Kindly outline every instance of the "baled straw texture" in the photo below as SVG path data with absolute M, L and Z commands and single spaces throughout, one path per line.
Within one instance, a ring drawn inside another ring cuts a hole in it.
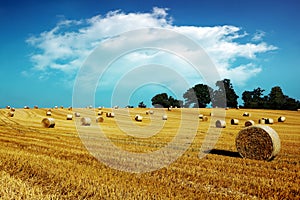
M 215 124 L 217 128 L 225 128 L 226 126 L 226 122 L 223 120 L 217 120 Z
M 252 126 L 256 123 L 252 120 L 247 120 L 245 123 L 245 127 Z
M 55 126 L 55 120 L 52 118 L 44 118 L 42 121 L 42 125 L 46 128 L 54 128 Z
M 258 160 L 270 160 L 276 156 L 279 153 L 281 146 L 279 137 L 275 130 L 268 126 L 262 125 L 255 125 L 257 126 L 253 126 L 247 127 L 241 130 L 238 134 L 236 138 L 236 147 L 239 154 L 244 158 L 246 158 Z
M 231 119 L 231 125 L 238 125 L 239 124 L 239 120 L 237 119 Z
M 286 117 L 282 116 L 281 116 L 278 118 L 278 122 L 284 122 L 286 119 Z
M 81 117 L 81 122 L 83 126 L 90 126 L 91 124 L 91 119 L 88 117 L 83 117 L 82 119 Z

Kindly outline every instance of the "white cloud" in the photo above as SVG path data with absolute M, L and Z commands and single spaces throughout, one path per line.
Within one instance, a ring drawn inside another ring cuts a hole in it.
M 73 78 L 78 70 L 93 50 L 104 40 L 125 32 L 142 28 L 156 27 L 169 29 L 185 35 L 193 40 L 201 46 L 208 54 L 212 59 L 222 78 L 230 78 L 235 84 L 242 85 L 262 70 L 261 67 L 255 64 L 258 55 L 277 49 L 276 47 L 265 43 L 261 40 L 266 34 L 262 31 L 258 31 L 251 40 L 257 43 L 241 43 L 236 40 L 248 37 L 248 34 L 239 27 L 227 25 L 221 26 L 204 27 L 196 26 L 177 26 L 173 24 L 172 18 L 168 16 L 168 9 L 155 7 L 150 13 L 124 13 L 119 10 L 110 12 L 103 16 L 98 15 L 88 19 L 76 20 L 62 20 L 52 30 L 43 32 L 39 35 L 28 38 L 26 42 L 37 49 L 30 58 L 34 66 L 30 70 L 35 71 L 41 74 L 47 74 L 52 71 L 59 72 Z M 142 52 L 136 52 L 126 58 L 128 67 L 132 61 L 139 60 L 147 61 L 147 63 L 157 63 L 161 62 L 165 65 L 170 64 L 172 65 L 177 61 L 169 56 L 167 61 L 161 54 L 157 53 L 149 55 Z M 191 71 L 186 68 L 181 69 L 181 73 L 185 73 L 189 78 L 193 79 Z M 240 58 L 246 59 L 246 63 L 233 64 Z M 152 38 L 135 38 L 137 42 Z M 174 41 L 174 48 L 176 48 L 176 41 Z M 165 35 L 161 35 L 161 37 L 168 37 Z M 125 68 L 127 63 L 123 63 Z M 114 48 L 118 48 L 115 44 Z M 25 71 L 21 73 L 27 74 Z

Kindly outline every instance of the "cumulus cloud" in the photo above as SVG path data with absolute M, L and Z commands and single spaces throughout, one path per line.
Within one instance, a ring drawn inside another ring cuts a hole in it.
M 211 58 L 219 72 L 221 78 L 230 78 L 236 85 L 243 85 L 250 79 L 261 71 L 261 67 L 256 65 L 257 56 L 269 51 L 276 50 L 277 48 L 262 41 L 265 34 L 263 31 L 259 31 L 249 40 L 254 42 L 249 42 L 241 43 L 239 39 L 249 37 L 248 33 L 239 27 L 228 25 L 207 27 L 195 26 L 177 26 L 173 24 L 173 20 L 168 14 L 168 9 L 155 7 L 150 13 L 125 13 L 119 10 L 110 12 L 103 16 L 98 15 L 88 19 L 74 20 L 61 20 L 55 27 L 36 36 L 31 37 L 26 40 L 28 44 L 34 47 L 36 51 L 32 53 L 31 59 L 33 66 L 30 70 L 41 74 L 46 73 L 57 72 L 65 74 L 70 78 L 74 78 L 78 70 L 87 58 L 100 43 L 125 32 L 142 28 L 164 28 L 175 31 L 188 37 L 200 45 Z M 145 60 L 149 63 L 157 63 L 161 62 L 165 65 L 178 63 L 176 59 L 169 56 L 168 59 L 162 58 L 162 54 L 157 52 L 148 54 L 144 52 L 135 52 L 131 55 L 126 57 L 122 62 L 123 66 L 130 66 L 132 61 Z M 186 73 L 192 79 L 193 73 L 184 66 L 179 73 Z M 243 63 L 235 62 L 241 58 L 245 60 Z M 145 38 L 136 38 L 137 41 L 145 40 Z M 176 40 L 173 45 L 176 46 Z M 23 74 L 28 74 L 24 71 Z

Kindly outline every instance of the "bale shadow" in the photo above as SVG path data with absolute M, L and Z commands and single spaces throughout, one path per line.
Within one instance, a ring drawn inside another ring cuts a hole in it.
M 225 150 L 215 149 L 213 149 L 209 151 L 206 153 L 217 155 L 232 157 L 237 158 L 241 158 L 241 157 L 238 152 L 231 151 Z

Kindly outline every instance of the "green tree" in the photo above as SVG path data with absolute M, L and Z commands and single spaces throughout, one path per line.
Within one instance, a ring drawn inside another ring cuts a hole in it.
M 244 107 L 247 108 L 263 108 L 265 105 L 265 100 L 263 96 L 263 92 L 266 90 L 264 90 L 259 87 L 251 91 L 244 91 L 242 94 L 242 98 L 244 102 Z
M 185 92 L 183 96 L 185 100 L 185 107 L 190 107 L 192 104 L 193 106 L 194 107 L 205 108 L 211 101 L 211 94 L 213 93 L 213 89 L 210 87 L 206 85 L 202 84 L 198 84 L 193 87 L 189 89 Z
M 139 103 L 138 106 L 140 108 L 146 108 L 146 106 L 143 101 Z
M 171 106 L 176 107 L 181 107 L 182 103 L 182 101 L 176 99 L 171 96 L 169 96 L 165 93 L 160 93 L 162 94 L 158 94 L 154 96 L 151 100 L 152 101 L 152 105 L 155 107 L 162 107 L 167 108 Z
M 212 103 L 213 107 L 237 107 L 238 103 L 237 100 L 239 97 L 235 92 L 233 87 L 230 81 L 230 79 L 223 79 L 225 80 L 215 82 L 217 87 L 219 88 L 213 92 L 213 98 Z M 225 100 L 223 99 L 226 98 Z
M 282 89 L 278 86 L 276 86 L 272 88 L 270 93 L 269 96 L 269 101 L 268 103 L 271 109 L 283 109 L 283 107 L 286 102 L 286 98 L 282 91 Z

